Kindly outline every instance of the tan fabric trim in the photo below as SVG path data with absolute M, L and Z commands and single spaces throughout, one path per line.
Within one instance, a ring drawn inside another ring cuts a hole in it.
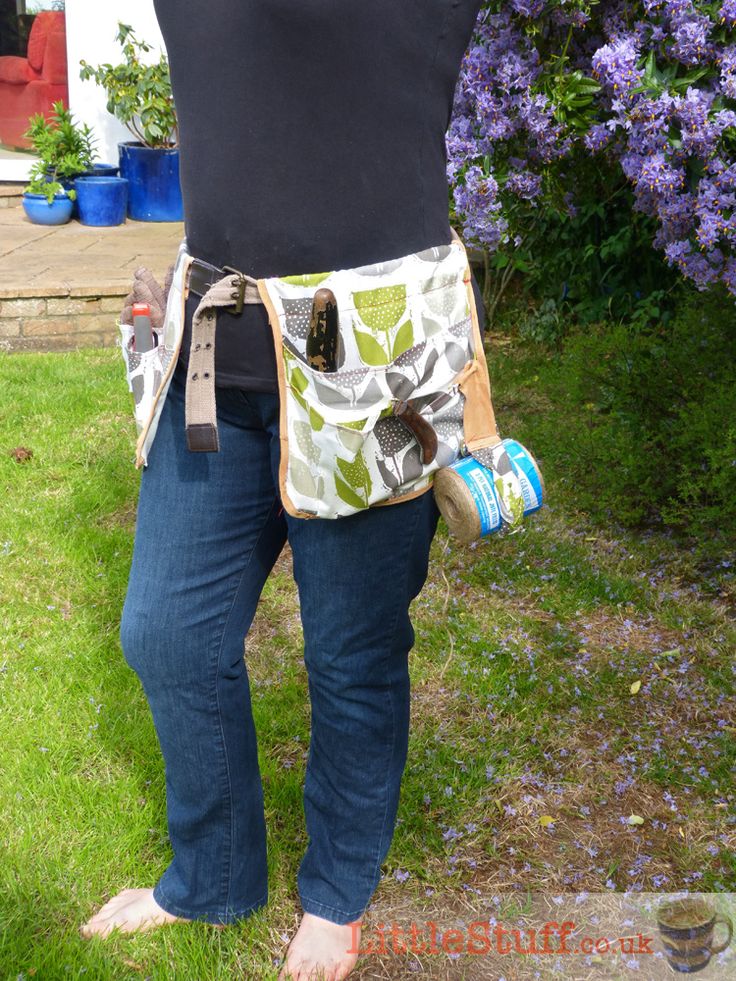
M 301 518 L 314 518 L 316 515 L 301 511 L 293 504 L 286 490 L 286 480 L 289 456 L 287 412 L 287 385 L 282 351 L 283 340 L 279 318 L 267 289 L 265 279 L 258 279 L 257 284 L 261 300 L 267 311 L 272 331 L 274 342 L 280 403 L 279 430 L 280 453 L 279 470 L 279 490 L 283 506 L 290 515 Z
M 475 356 L 474 360 L 461 377 L 458 383 L 466 398 L 463 419 L 465 445 L 469 451 L 495 445 L 501 441 L 493 409 L 489 371 L 485 355 L 474 292 L 472 286 L 470 265 L 468 261 L 464 278 L 469 306 L 471 313 L 473 344 Z M 453 238 L 461 244 L 467 256 L 464 244 L 453 227 Z
M 432 479 L 437 471 L 433 471 L 429 476 L 430 482 L 427 486 L 420 489 L 408 492 L 400 496 L 375 503 L 370 507 L 379 507 L 388 506 L 410 500 L 420 496 L 432 489 Z
M 188 272 L 192 259 L 190 255 L 184 261 L 182 276 L 181 305 L 181 316 L 176 347 L 167 371 L 160 384 L 154 399 L 149 417 L 136 443 L 136 455 L 135 466 L 138 470 L 145 464 L 141 453 L 143 445 L 156 412 L 157 404 L 163 390 L 168 388 L 168 382 L 174 371 L 176 366 L 183 336 L 183 331 L 186 301 L 188 294 Z

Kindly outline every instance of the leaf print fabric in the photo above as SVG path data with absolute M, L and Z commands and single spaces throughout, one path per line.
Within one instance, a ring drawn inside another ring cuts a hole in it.
M 261 280 L 276 319 L 277 356 L 282 362 L 281 382 L 285 431 L 282 435 L 282 497 L 287 510 L 298 517 L 342 518 L 379 503 L 396 501 L 430 488 L 434 471 L 455 461 L 464 450 L 463 419 L 465 398 L 456 380 L 476 356 L 465 278 L 469 273 L 466 251 L 459 241 L 357 269 Z M 312 299 L 317 287 L 331 288 L 337 300 L 341 345 L 338 371 L 318 372 L 306 362 L 306 342 Z M 392 411 L 399 401 L 408 401 L 438 432 L 438 454 L 430 464 L 423 464 L 421 449 L 414 436 Z

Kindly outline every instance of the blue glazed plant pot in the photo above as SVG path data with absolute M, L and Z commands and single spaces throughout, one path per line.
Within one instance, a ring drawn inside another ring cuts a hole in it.
M 120 176 L 129 181 L 128 204 L 128 214 L 130 218 L 142 221 L 183 221 L 183 206 L 179 175 L 179 149 L 154 149 L 138 143 L 125 142 L 118 144 L 120 157 Z
M 72 216 L 74 202 L 65 194 L 57 194 L 49 204 L 45 195 L 26 192 L 23 196 L 23 207 L 26 215 L 32 223 L 43 225 L 59 225 L 68 223 Z
M 85 176 L 75 180 L 80 223 L 84 225 L 97 226 L 116 226 L 125 222 L 128 202 L 128 180 L 113 176 Z
M 111 177 L 118 176 L 119 172 L 119 167 L 112 164 L 104 163 L 94 163 L 91 170 L 86 176 Z
M 56 177 L 51 173 L 47 172 L 45 176 L 46 183 L 56 179 L 60 183 L 67 192 L 74 189 L 74 185 L 75 177 Z M 78 209 L 76 200 L 73 200 L 72 205 L 72 218 L 78 218 Z

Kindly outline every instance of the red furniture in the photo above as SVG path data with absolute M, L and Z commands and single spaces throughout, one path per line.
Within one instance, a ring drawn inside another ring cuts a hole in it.
M 61 99 L 68 105 L 65 13 L 48 11 L 39 13 L 34 20 L 29 37 L 27 57 L 7 56 L 0 57 L 0 143 L 14 148 L 27 148 L 31 144 L 21 136 L 27 130 L 30 117 L 37 113 L 50 114 L 53 102 Z

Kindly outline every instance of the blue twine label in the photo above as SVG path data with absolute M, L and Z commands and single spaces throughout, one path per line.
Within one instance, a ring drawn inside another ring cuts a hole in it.
M 478 463 L 473 457 L 465 457 L 451 466 L 461 477 L 470 491 L 480 518 L 482 536 L 498 530 L 503 524 L 497 495 L 493 482 L 493 473 Z
M 524 447 L 515 440 L 506 437 L 503 443 L 519 480 L 524 502 L 524 515 L 529 514 L 537 510 L 542 506 L 543 500 L 542 487 L 536 467 Z

